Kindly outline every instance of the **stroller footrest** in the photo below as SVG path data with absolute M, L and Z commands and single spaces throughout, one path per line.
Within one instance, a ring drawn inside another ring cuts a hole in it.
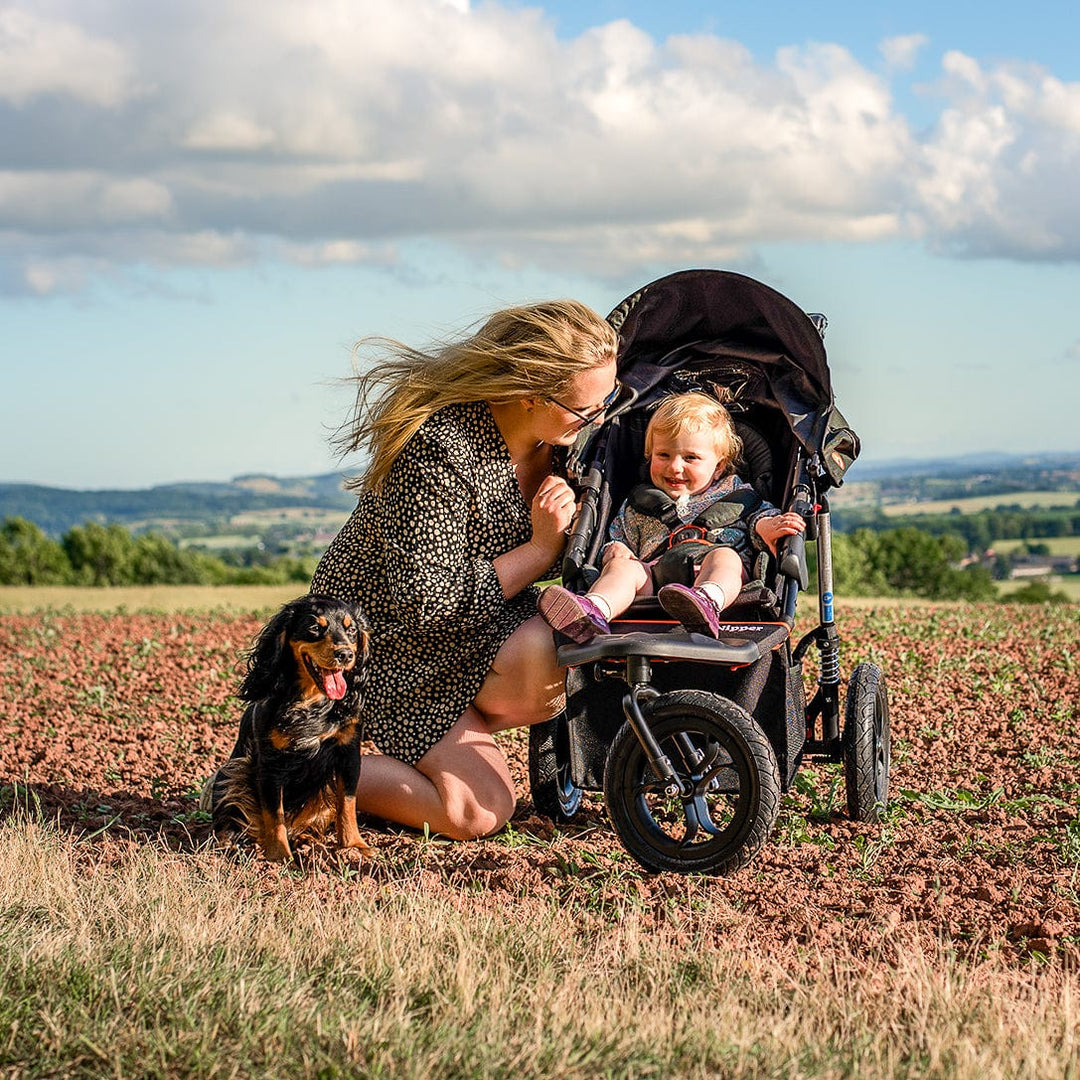
M 557 650 L 558 663 L 564 667 L 574 667 L 604 659 L 619 659 L 634 656 L 663 660 L 688 660 L 732 666 L 752 664 L 769 651 L 778 647 L 789 637 L 790 627 L 784 622 L 761 622 L 757 623 L 733 623 L 721 625 L 719 638 L 715 639 L 701 634 L 677 631 L 660 634 L 642 632 L 622 634 L 598 635 L 585 644 L 563 644 Z

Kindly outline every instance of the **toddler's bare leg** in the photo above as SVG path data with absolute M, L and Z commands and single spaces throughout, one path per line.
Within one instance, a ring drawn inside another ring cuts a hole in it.
M 695 579 L 695 586 L 699 587 L 706 583 L 712 583 L 719 586 L 723 591 L 725 599 L 724 607 L 731 604 L 737 596 L 745 579 L 744 567 L 741 558 L 732 548 L 716 547 L 708 552 Z
M 625 612 L 638 594 L 648 595 L 646 587 L 652 582 L 649 571 L 643 563 L 627 554 L 616 552 L 605 562 L 599 577 L 586 594 L 594 600 L 601 599 L 608 608 L 609 618 Z

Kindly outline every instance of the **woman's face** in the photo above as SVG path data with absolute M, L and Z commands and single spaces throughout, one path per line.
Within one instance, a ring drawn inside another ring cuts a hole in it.
M 604 411 L 616 389 L 616 366 L 614 358 L 604 365 L 579 373 L 568 388 L 557 400 L 550 397 L 538 398 L 532 415 L 538 440 L 554 446 L 568 446 L 573 444 L 584 427 L 603 421 Z

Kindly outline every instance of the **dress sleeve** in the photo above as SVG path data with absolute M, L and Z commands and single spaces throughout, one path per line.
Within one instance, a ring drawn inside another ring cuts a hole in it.
M 474 484 L 443 446 L 420 431 L 395 463 L 381 490 L 378 502 L 385 563 L 382 570 L 400 624 L 422 631 L 468 631 L 493 621 L 507 604 L 492 559 L 469 555 L 469 528 L 475 520 L 477 496 Z

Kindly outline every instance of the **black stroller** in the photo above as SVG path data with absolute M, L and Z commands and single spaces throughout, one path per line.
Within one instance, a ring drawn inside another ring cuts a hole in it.
M 534 803 L 539 811 L 564 822 L 577 813 L 584 790 L 602 791 L 610 819 L 623 845 L 647 870 L 728 873 L 746 864 L 771 834 L 781 799 L 803 760 L 844 762 L 848 811 L 856 820 L 876 821 L 887 802 L 890 748 L 888 696 L 882 671 L 873 664 L 859 664 L 847 685 L 844 726 L 840 726 L 840 665 L 834 613 L 829 489 L 839 485 L 859 450 L 859 440 L 834 405 L 824 345 L 825 317 L 805 314 L 784 296 L 756 281 L 734 273 L 694 269 L 664 277 L 630 296 L 608 318 L 620 333 L 619 379 L 626 389 L 623 402 L 573 450 L 570 471 L 581 492 L 581 507 L 562 566 L 565 587 L 584 593 L 596 577 L 609 521 L 640 477 L 645 429 L 653 407 L 669 393 L 700 389 L 724 397 L 744 446 L 739 475 L 772 504 L 804 515 L 807 533 L 787 539 L 776 558 L 760 556 L 757 575 L 726 611 L 718 639 L 684 631 L 654 600 L 638 600 L 605 634 L 579 645 L 557 635 L 559 661 L 567 670 L 567 713 L 530 731 L 529 771 Z M 819 625 L 792 644 L 797 598 L 809 586 L 805 542 L 815 543 Z M 801 663 L 811 645 L 819 651 L 817 687 L 807 701 Z

